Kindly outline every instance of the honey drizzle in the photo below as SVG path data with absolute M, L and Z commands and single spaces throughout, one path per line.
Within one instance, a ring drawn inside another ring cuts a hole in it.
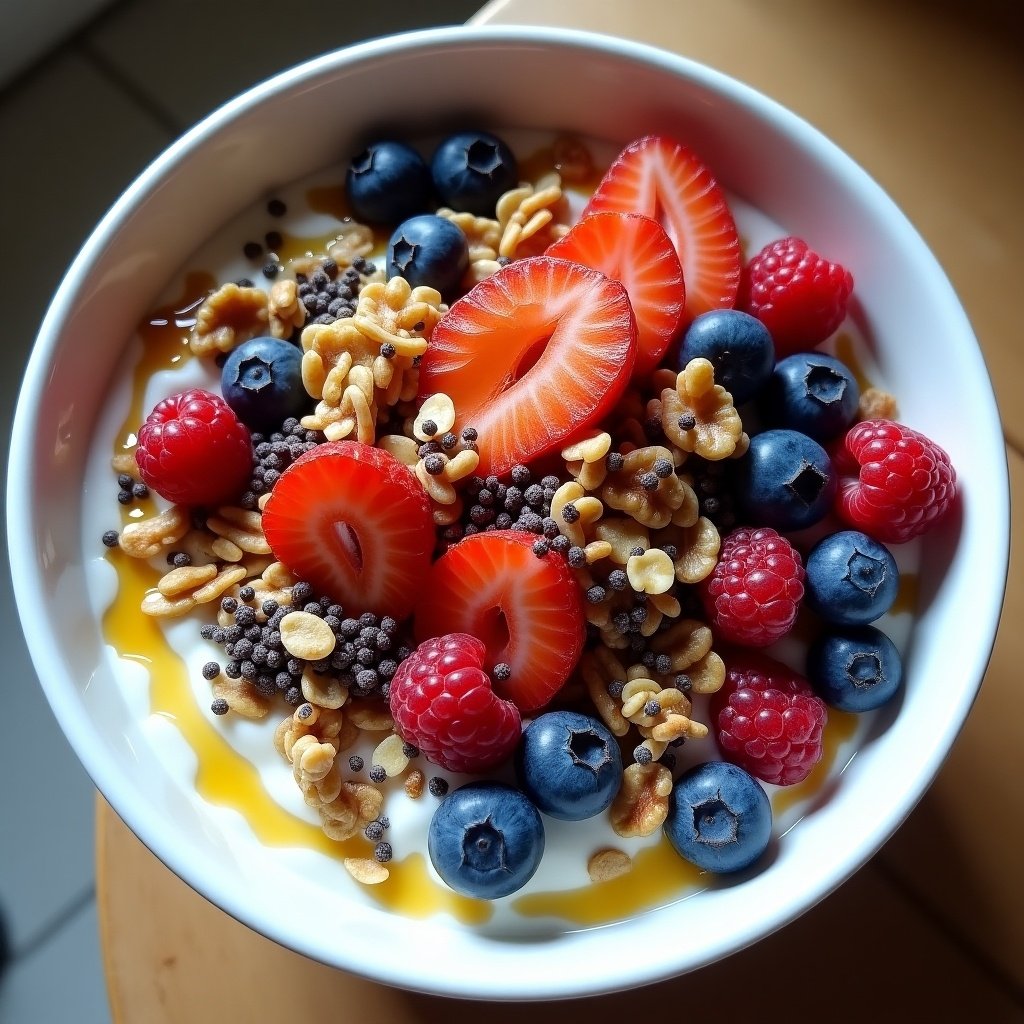
M 830 708 L 822 737 L 823 753 L 821 758 L 804 781 L 781 789 L 772 798 L 773 815 L 779 816 L 794 805 L 805 799 L 809 798 L 821 790 L 834 766 L 840 746 L 852 737 L 856 730 L 859 719 L 857 715 L 852 713 Z
M 709 876 L 678 855 L 667 839 L 663 835 L 657 844 L 643 849 L 634 856 L 631 871 L 616 878 L 569 890 L 531 894 L 517 898 L 511 905 L 518 912 L 526 917 L 557 916 L 583 926 L 602 925 L 668 903 L 686 894 L 694 894 L 702 879 Z

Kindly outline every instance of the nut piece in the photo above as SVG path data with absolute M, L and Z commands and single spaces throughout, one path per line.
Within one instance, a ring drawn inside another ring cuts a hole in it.
M 631 872 L 633 866 L 631 858 L 623 851 L 612 848 L 605 848 L 595 852 L 588 860 L 587 869 L 591 880 L 596 883 L 608 881 Z
M 382 883 L 389 878 L 390 873 L 387 867 L 376 860 L 371 858 L 343 858 L 343 864 L 355 880 L 363 884 L 370 885 Z
M 373 698 L 353 699 L 349 704 L 347 717 L 359 730 L 373 732 L 394 730 L 394 721 L 391 715 L 387 702 Z
M 560 232 L 552 233 L 555 211 L 560 208 L 562 197 L 561 179 L 556 171 L 543 176 L 536 184 L 524 184 L 503 194 L 496 203 L 496 216 L 502 231 L 501 239 L 498 247 L 498 256 L 512 258 L 535 254 L 533 250 L 539 246 L 538 253 L 547 248 Z
M 197 311 L 189 342 L 192 353 L 202 356 L 231 351 L 242 343 L 266 332 L 268 327 L 269 317 L 267 295 L 256 287 L 241 287 L 233 283 L 227 283 L 210 295 Z
M 297 282 L 293 279 L 275 281 L 270 290 L 268 304 L 268 312 L 271 336 L 280 339 L 289 339 L 296 328 L 302 328 L 306 314 L 305 308 L 299 299 Z
M 577 138 L 565 135 L 557 138 L 554 142 L 552 148 L 553 163 L 563 179 L 567 182 L 575 184 L 582 184 L 590 181 L 594 175 L 593 159 L 587 147 Z
M 386 284 L 376 283 L 367 285 L 360 291 L 356 313 L 352 319 L 361 333 L 382 345 L 391 343 L 399 355 L 413 357 L 421 355 L 425 352 L 430 334 L 442 315 L 443 302 L 440 293 L 434 289 L 423 286 L 412 289 L 403 277 L 394 277 Z
M 293 611 L 285 615 L 280 622 L 281 641 L 288 653 L 295 657 L 310 661 L 319 661 L 330 656 L 336 646 L 336 638 L 330 627 L 322 618 L 304 611 Z
M 684 452 L 695 452 L 706 460 L 717 461 L 734 455 L 743 435 L 742 423 L 733 403 L 731 394 L 720 385 L 714 384 L 714 367 L 708 359 L 698 358 L 690 361 L 677 376 L 675 389 L 666 388 L 661 394 L 662 410 L 662 424 L 666 437 Z
M 675 474 L 672 451 L 665 447 L 652 445 L 633 450 L 626 455 L 621 469 L 608 475 L 599 493 L 606 506 L 626 513 L 642 525 L 651 529 L 661 529 L 673 522 L 677 514 L 695 521 L 698 513 L 698 501 L 692 488 Z M 666 477 L 659 474 L 662 465 L 671 468 Z
M 898 408 L 896 398 L 891 394 L 875 387 L 868 387 L 861 393 L 858 405 L 858 420 L 884 419 L 888 420 L 895 419 L 898 415 Z
M 371 757 L 371 764 L 382 766 L 388 778 L 393 778 L 405 771 L 409 763 L 409 757 L 404 751 L 404 740 L 396 733 L 392 733 L 378 744 Z
M 182 539 L 189 530 L 190 520 L 189 512 L 184 506 L 174 505 L 159 515 L 152 518 L 127 524 L 122 531 L 119 542 L 121 550 L 131 557 L 147 559 L 161 554 L 166 548 Z
M 413 430 L 414 436 L 424 443 L 452 431 L 456 418 L 456 412 L 454 404 L 450 397 L 442 392 L 438 392 L 428 397 L 422 404 L 414 422 Z M 424 431 L 423 425 L 428 422 L 433 424 L 434 432 L 429 434 Z
M 425 787 L 425 774 L 419 769 L 413 769 L 406 777 L 404 784 L 404 789 L 407 795 L 411 799 L 418 799 L 422 794 Z
M 675 566 L 666 552 L 657 548 L 651 548 L 639 556 L 631 555 L 626 564 L 626 571 L 631 587 L 637 592 L 649 594 L 664 594 L 675 584 Z
M 632 838 L 652 835 L 664 822 L 668 812 L 668 799 L 673 785 L 671 772 L 655 760 L 645 765 L 636 763 L 628 765 L 623 773 L 622 785 L 610 809 L 610 817 L 614 832 L 624 838 Z

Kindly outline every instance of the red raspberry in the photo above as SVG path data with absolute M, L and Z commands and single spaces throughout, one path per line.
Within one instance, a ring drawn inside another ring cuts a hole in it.
M 706 613 L 713 630 L 720 639 L 745 646 L 762 647 L 773 643 L 789 633 L 793 627 L 804 593 L 804 569 L 801 557 L 788 541 L 773 529 L 765 527 L 756 529 L 736 529 L 726 536 L 721 545 L 719 560 L 714 570 L 701 584 L 700 591 Z
M 404 740 L 417 746 L 428 759 L 452 771 L 474 773 L 491 768 L 508 758 L 517 746 L 521 733 L 521 717 L 515 705 L 498 697 L 493 691 L 490 677 L 482 668 L 488 650 L 482 641 L 468 634 L 454 633 L 423 642 L 399 667 L 391 682 L 389 700 L 397 731 Z
M 742 276 L 739 307 L 763 321 L 772 335 L 777 358 L 812 348 L 832 334 L 845 318 L 849 298 L 853 288 L 853 277 L 846 269 L 819 256 L 801 239 L 791 236 L 769 244 L 750 260 Z
M 736 652 L 726 658 L 727 672 L 723 687 L 711 699 L 712 724 L 722 756 L 764 782 L 779 785 L 790 785 L 803 781 L 822 756 L 822 736 L 827 717 L 827 706 L 812 690 L 806 679 L 774 659 L 756 652 Z
M 928 438 L 903 424 L 887 420 L 870 420 L 855 424 L 840 441 L 832 459 L 840 479 L 835 508 L 838 515 L 846 522 L 881 542 L 902 543 L 925 532 L 947 513 L 956 495 L 956 475 L 947 453 Z
M 200 389 L 193 389 L 158 402 L 139 431 L 135 458 L 145 484 L 169 501 L 190 506 L 214 506 L 236 499 L 245 487 L 253 468 L 253 455 L 249 431 L 220 397 Z

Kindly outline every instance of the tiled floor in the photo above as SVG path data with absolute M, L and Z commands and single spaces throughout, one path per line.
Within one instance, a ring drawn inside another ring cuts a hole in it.
M 0 93 L 0 225 L 2 237 L 32 255 L 26 275 L 18 279 L 19 303 L 7 308 L 3 330 L 8 372 L 0 374 L 0 436 L 8 436 L 22 369 L 47 302 L 88 231 L 133 177 L 170 141 L 211 109 L 256 81 L 325 50 L 389 32 L 463 21 L 479 7 L 479 0 L 389 0 L 389 4 L 294 8 L 296 15 L 282 18 L 279 0 L 252 0 L 243 7 L 220 0 L 132 0 L 115 5 Z M 0 1020 L 4 1024 L 97 1023 L 109 1021 L 96 934 L 93 870 L 93 789 L 57 728 L 38 686 L 16 622 L 15 599 L 10 587 L 0 587 L 0 609 L 7 702 L 0 724 L 0 772 L 5 779 L 31 779 L 31 785 L 6 786 L 0 800 L 0 910 L 6 921 L 15 960 L 0 984 Z M 2 473 L 6 480 L 7 446 L 2 446 Z M 6 548 L 3 544 L 3 576 L 9 578 Z

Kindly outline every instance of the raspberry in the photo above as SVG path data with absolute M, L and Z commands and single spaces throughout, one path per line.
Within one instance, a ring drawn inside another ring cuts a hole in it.
M 867 420 L 854 425 L 843 437 L 834 456 L 834 465 L 840 477 L 835 510 L 844 521 L 882 542 L 902 543 L 927 531 L 946 514 L 956 495 L 956 475 L 947 453 L 928 438 L 905 425 L 886 420 Z
M 521 718 L 516 706 L 493 693 L 490 676 L 482 669 L 487 648 L 482 641 L 466 634 L 454 633 L 423 642 L 399 667 L 391 683 L 389 702 L 396 729 L 403 739 L 419 748 L 427 759 L 452 771 L 474 773 L 491 768 L 508 758 L 517 746 L 521 732 Z
M 760 653 L 737 652 L 727 659 L 726 683 L 711 701 L 712 724 L 723 759 L 732 762 L 764 782 L 779 785 L 791 785 L 803 781 L 822 756 L 822 734 L 827 718 L 827 706 L 812 690 L 807 680 L 784 665 Z
M 713 572 L 701 583 L 700 592 L 709 622 L 718 638 L 744 646 L 763 647 L 775 642 L 790 632 L 795 622 L 804 593 L 804 569 L 800 555 L 787 540 L 770 527 L 754 529 L 743 528 L 732 531 L 722 542 L 719 560 Z
M 853 276 L 844 268 L 819 256 L 801 239 L 791 236 L 769 244 L 751 259 L 743 274 L 738 308 L 747 311 L 763 322 L 771 333 L 777 358 L 811 348 L 823 341 L 837 329 L 846 315 L 848 300 L 853 288 Z
M 193 389 L 158 402 L 139 431 L 136 459 L 143 482 L 169 501 L 190 506 L 214 506 L 236 499 L 244 489 L 252 471 L 253 455 L 249 431 L 220 397 L 200 389 Z

